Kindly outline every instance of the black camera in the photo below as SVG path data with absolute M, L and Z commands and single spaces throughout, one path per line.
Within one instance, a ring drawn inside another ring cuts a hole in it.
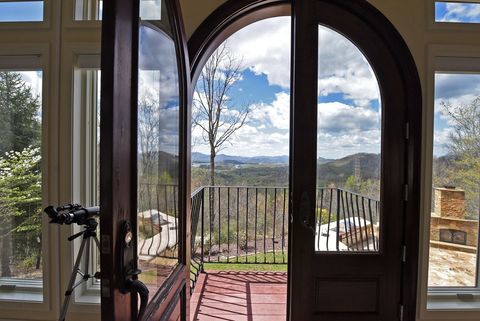
M 79 204 L 68 204 L 56 208 L 52 206 L 49 206 L 44 209 L 44 211 L 48 216 L 51 220 L 50 223 L 55 223 L 60 225 L 65 224 L 69 225 L 75 223 L 79 225 L 87 225 L 92 218 L 99 215 L 99 206 L 91 207 L 84 207 Z

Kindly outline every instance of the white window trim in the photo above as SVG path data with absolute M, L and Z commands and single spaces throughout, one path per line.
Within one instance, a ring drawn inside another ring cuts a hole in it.
M 100 44 L 84 43 L 64 44 L 62 62 L 60 96 L 60 105 L 65 107 L 60 111 L 60 122 L 65 138 L 70 143 L 61 146 L 68 146 L 69 150 L 60 155 L 61 160 L 60 177 L 69 177 L 65 182 L 61 182 L 61 200 L 59 204 L 75 202 L 87 206 L 92 202 L 92 179 L 90 174 L 92 170 L 90 156 L 88 138 L 85 131 L 89 113 L 85 113 L 85 103 L 91 104 L 91 102 L 85 102 L 81 92 L 81 86 L 77 86 L 81 78 L 80 68 L 93 69 L 99 68 Z M 69 308 L 69 319 L 75 320 L 76 316 L 84 320 L 86 313 L 91 320 L 100 320 L 100 301 L 98 281 L 91 280 L 87 283 L 75 289 L 74 296 Z M 61 274 L 60 291 L 62 295 L 59 299 L 63 301 L 63 294 L 68 284 L 80 240 L 74 243 L 67 240 L 70 235 L 80 230 L 78 226 L 60 226 L 60 238 Z M 95 260 L 90 260 L 92 266 Z
M 51 3 L 55 0 L 43 0 L 44 4 L 43 10 L 43 21 L 35 21 L 31 22 L 31 21 L 24 22 L 20 21 L 16 22 L 0 22 L 0 31 L 4 30 L 13 29 L 36 29 L 34 28 L 46 29 L 50 28 L 51 24 L 51 17 L 52 7 Z M 4 0 L 7 1 L 16 1 L 14 0 Z M 31 0 L 34 1 L 42 1 L 40 0 Z
M 50 57 L 49 46 L 44 44 L 1 44 L 0 49 L 0 64 L 2 69 L 27 70 L 42 70 L 42 193 L 42 206 L 46 206 L 48 203 L 56 200 L 56 176 L 53 169 L 56 165 L 56 147 L 50 143 L 49 138 L 56 134 L 56 128 L 52 128 L 48 123 L 56 123 L 56 104 L 51 104 L 50 95 L 51 72 L 49 61 Z M 55 290 L 55 279 L 59 272 L 55 261 L 58 259 L 51 254 L 57 252 L 58 237 L 57 228 L 48 224 L 48 219 L 43 216 L 42 229 L 43 240 L 42 247 L 42 263 L 43 281 L 19 280 L 11 280 L 11 284 L 16 286 L 16 291 L 11 292 L 8 296 L 0 299 L 0 318 L 18 318 L 20 309 L 22 312 L 21 317 L 33 320 L 40 320 L 54 317 L 53 308 L 56 304 L 51 298 Z
M 476 31 L 476 32 L 480 31 L 480 23 L 474 23 L 452 22 L 435 22 L 435 2 L 452 2 L 475 3 L 479 3 L 480 5 L 480 0 L 426 0 L 427 5 L 428 21 L 428 29 L 433 30 L 440 30 L 463 31 Z
M 424 113 L 424 147 L 422 158 L 424 160 L 422 166 L 423 170 L 422 205 L 420 260 L 420 272 L 418 294 L 419 298 L 418 310 L 419 320 L 440 320 L 444 321 L 479 320 L 480 312 L 480 290 L 468 289 L 457 291 L 452 287 L 451 291 L 447 288 L 441 288 L 432 291 L 428 291 L 428 275 L 430 228 L 431 192 L 433 152 L 434 108 L 435 73 L 447 72 L 458 73 L 480 73 L 480 46 L 464 46 L 430 45 L 428 49 L 428 71 L 426 97 L 426 103 Z M 457 292 L 473 294 L 473 298 L 469 300 L 463 300 L 457 296 Z
M 63 5 L 62 8 L 62 14 L 65 18 L 63 23 L 66 28 L 76 28 L 76 29 L 80 28 L 91 29 L 89 28 L 97 29 L 101 29 L 101 20 L 92 19 L 90 20 L 75 20 L 75 12 L 76 0 L 62 0 Z M 86 1 L 90 1 L 94 2 L 98 0 L 83 0 Z

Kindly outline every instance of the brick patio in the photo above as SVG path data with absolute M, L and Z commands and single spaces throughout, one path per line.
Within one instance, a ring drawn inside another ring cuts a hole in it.
M 232 321 L 281 321 L 286 319 L 287 279 L 287 274 L 284 272 L 252 272 L 222 271 L 207 271 L 209 272 L 200 274 L 199 279 L 191 299 L 191 321 L 209 321 L 213 320 Z

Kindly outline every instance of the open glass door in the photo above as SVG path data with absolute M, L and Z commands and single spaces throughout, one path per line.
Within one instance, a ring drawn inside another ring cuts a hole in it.
M 294 2 L 293 37 L 292 115 L 291 208 L 290 299 L 289 313 L 291 320 L 369 321 L 414 319 L 415 306 L 416 277 L 408 274 L 416 268 L 418 244 L 418 214 L 412 190 L 420 185 L 413 172 L 420 170 L 413 166 L 419 147 L 418 117 L 421 105 L 418 80 L 411 56 L 399 35 L 383 16 L 365 1 L 314 0 Z
M 179 6 L 177 0 L 133 1 L 107 1 L 103 7 L 101 151 L 101 232 L 102 320 L 186 320 L 189 296 L 188 269 L 187 232 L 189 207 L 189 192 L 187 156 L 190 145 L 188 131 L 189 76 L 185 40 L 179 14 Z

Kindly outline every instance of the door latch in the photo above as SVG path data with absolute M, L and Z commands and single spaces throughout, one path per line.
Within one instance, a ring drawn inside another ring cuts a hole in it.
M 140 296 L 140 307 L 139 307 L 137 320 L 141 320 L 145 311 L 148 301 L 149 291 L 145 284 L 138 279 L 138 275 L 142 272 L 138 268 L 137 270 L 134 258 L 135 243 L 133 237 L 133 231 L 130 222 L 124 221 L 122 225 L 122 229 L 120 234 L 121 250 L 120 261 L 120 266 L 122 270 L 122 276 L 123 284 L 119 291 L 123 294 L 130 293 Z

